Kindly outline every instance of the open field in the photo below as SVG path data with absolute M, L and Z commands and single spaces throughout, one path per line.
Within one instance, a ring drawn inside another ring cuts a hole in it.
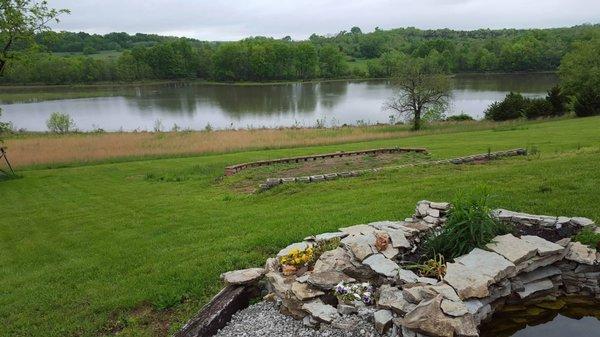
M 177 134 L 116 134 L 53 136 L 21 136 L 8 140 L 12 157 L 22 166 L 51 162 L 97 161 L 120 157 L 131 161 L 137 156 L 206 153 L 195 157 L 146 160 L 21 171 L 22 178 L 0 182 L 0 198 L 3 210 L 0 237 L 0 336 L 98 336 L 118 334 L 122 336 L 162 336 L 174 331 L 219 289 L 218 274 L 227 270 L 259 265 L 282 247 L 311 234 L 334 230 L 341 226 L 386 219 L 402 219 L 411 214 L 418 199 L 449 200 L 460 190 L 469 191 L 485 184 L 494 192 L 494 206 L 527 212 L 588 217 L 600 222 L 600 117 L 541 122 L 489 125 L 473 124 L 481 130 L 469 131 L 465 125 L 413 134 L 401 129 L 345 130 L 266 130 L 241 132 L 235 140 L 228 132 Z M 393 146 L 426 147 L 434 159 L 521 147 L 528 147 L 533 155 L 500 160 L 480 165 L 449 165 L 409 168 L 315 184 L 297 184 L 282 186 L 260 194 L 239 193 L 229 180 L 222 178 L 224 167 L 235 163 L 272 158 Z M 244 153 L 209 154 L 247 149 Z M 149 177 L 174 176 L 179 178 L 158 180 Z M 249 151 L 260 147 L 281 148 Z M 134 145 L 121 151 L 130 141 Z M 28 155 L 19 159 L 19 151 Z
M 345 127 L 330 129 L 306 128 L 239 130 L 227 130 L 207 132 L 192 131 L 188 132 L 169 132 L 153 133 L 149 132 L 125 133 L 87 133 L 62 135 L 41 133 L 17 134 L 10 136 L 5 142 L 11 161 L 15 167 L 24 167 L 37 166 L 54 167 L 64 164 L 132 160 L 136 159 L 222 153 L 247 150 L 273 149 L 359 142 L 383 139 L 394 139 L 426 135 L 440 134 L 491 129 L 499 131 L 526 128 L 541 121 L 511 121 L 501 123 L 486 121 L 476 122 L 444 122 L 429 126 L 418 132 L 412 132 L 407 125 L 389 125 L 354 127 Z M 276 158 L 270 152 L 266 152 L 263 159 Z

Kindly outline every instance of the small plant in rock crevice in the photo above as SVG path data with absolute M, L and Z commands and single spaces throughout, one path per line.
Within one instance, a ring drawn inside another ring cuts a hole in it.
M 361 302 L 367 305 L 371 305 L 374 303 L 373 294 L 373 287 L 368 283 L 347 283 L 341 282 L 337 284 L 334 290 L 334 294 L 339 301 L 344 303 L 351 304 L 357 301 Z
M 411 264 L 404 267 L 411 270 L 417 270 L 420 276 L 425 277 L 435 278 L 439 280 L 442 280 L 446 273 L 446 262 L 444 256 L 441 254 L 436 254 L 434 258 L 428 260 L 421 264 Z
M 430 258 L 435 259 L 439 253 L 447 260 L 469 253 L 473 248 L 483 248 L 486 244 L 490 243 L 495 236 L 511 233 L 514 231 L 513 227 L 492 218 L 489 203 L 490 196 L 483 191 L 468 195 L 462 194 L 452 202 L 453 207 L 449 210 L 445 226 L 439 231 L 430 235 L 426 238 L 424 243 L 425 255 Z

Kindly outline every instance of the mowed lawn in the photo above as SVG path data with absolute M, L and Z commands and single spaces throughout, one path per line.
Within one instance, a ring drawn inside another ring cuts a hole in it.
M 402 219 L 411 215 L 418 199 L 450 200 L 460 191 L 471 191 L 484 184 L 494 193 L 496 206 L 522 211 L 557 215 L 584 216 L 600 221 L 600 117 L 534 123 L 492 130 L 421 136 L 350 144 L 119 163 L 20 172 L 24 178 L 0 182 L 0 336 L 92 336 L 120 334 L 125 336 L 162 335 L 173 332 L 220 289 L 218 275 L 227 270 L 262 265 L 265 258 L 286 245 L 310 234 L 334 230 L 341 226 L 386 219 Z M 417 167 L 321 183 L 288 185 L 258 194 L 241 194 L 232 189 L 233 179 L 221 177 L 225 165 L 263 158 L 381 147 L 386 146 L 412 146 L 427 147 L 435 159 L 520 147 L 534 149 L 532 156 L 506 159 L 479 165 Z

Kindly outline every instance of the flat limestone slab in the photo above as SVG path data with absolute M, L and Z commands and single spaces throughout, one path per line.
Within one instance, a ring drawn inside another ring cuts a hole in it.
M 515 265 L 502 256 L 496 253 L 487 251 L 477 248 L 475 248 L 469 253 L 455 259 L 455 262 L 459 263 L 474 271 L 477 271 L 494 279 L 494 282 L 497 282 L 504 278 L 514 276 L 516 273 Z
M 528 297 L 540 291 L 550 290 L 554 287 L 553 282 L 547 279 L 546 279 L 534 282 L 525 285 L 525 289 L 523 291 L 516 293 L 520 296 L 519 297 L 523 299 Z
M 368 266 L 377 273 L 388 277 L 392 277 L 397 276 L 399 267 L 396 263 L 391 260 L 387 259 L 386 257 L 381 254 L 374 254 L 364 260 L 362 263 Z
M 564 249 L 564 247 L 552 242 L 546 240 L 542 238 L 537 236 L 528 235 L 524 235 L 520 237 L 524 241 L 536 247 L 539 255 L 543 256 L 561 253 Z
M 488 286 L 494 282 L 494 278 L 473 270 L 459 263 L 448 263 L 446 274 L 444 277 L 444 281 L 453 287 L 461 299 L 478 298 L 483 298 L 489 296 L 489 291 Z
M 239 270 L 227 272 L 221 275 L 221 279 L 228 284 L 235 285 L 242 285 L 252 283 L 256 281 L 261 278 L 267 271 L 263 268 L 251 268 L 249 269 Z
M 331 323 L 334 319 L 338 317 L 339 315 L 336 308 L 330 305 L 324 303 L 318 299 L 307 303 L 303 304 L 302 309 L 310 313 L 313 317 L 322 322 Z
M 376 230 L 376 228 L 368 225 L 362 224 L 361 225 L 357 225 L 348 227 L 345 227 L 339 228 L 339 231 L 343 232 L 349 235 L 357 235 L 364 234 L 362 235 L 371 234 Z
M 537 251 L 537 247 L 510 234 L 494 237 L 493 242 L 486 245 L 487 248 L 503 256 L 515 265 L 528 259 L 536 255 Z

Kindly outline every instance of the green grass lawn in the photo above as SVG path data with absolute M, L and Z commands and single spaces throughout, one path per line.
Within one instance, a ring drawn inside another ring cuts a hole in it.
M 218 275 L 227 270 L 262 265 L 265 258 L 289 243 L 301 240 L 305 235 L 334 230 L 341 226 L 386 219 L 402 219 L 411 215 L 418 199 L 449 200 L 460 190 L 467 191 L 486 185 L 494 192 L 495 206 L 527 212 L 588 217 L 600 221 L 600 117 L 529 124 L 492 130 L 418 136 L 398 139 L 316 147 L 245 152 L 184 158 L 139 161 L 21 172 L 24 178 L 0 182 L 1 217 L 0 226 L 0 336 L 88 336 L 111 335 L 118 331 L 125 336 L 163 335 L 174 331 L 220 289 Z M 258 159 L 390 146 L 411 146 L 428 147 L 434 159 L 520 147 L 535 149 L 536 155 L 501 160 L 481 165 L 415 167 L 323 183 L 287 185 L 259 194 L 237 193 L 222 173 L 226 165 Z M 178 176 L 177 181 L 164 182 L 146 177 Z

